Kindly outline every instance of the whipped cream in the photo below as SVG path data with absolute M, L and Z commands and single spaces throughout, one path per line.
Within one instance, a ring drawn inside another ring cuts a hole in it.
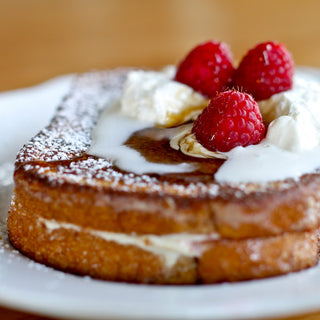
M 219 169 L 215 175 L 215 179 L 219 182 L 236 183 L 244 183 L 248 182 L 263 183 L 291 178 L 296 179 L 304 174 L 313 172 L 320 167 L 320 146 L 302 153 L 295 153 L 278 147 L 264 141 L 257 145 L 252 145 L 245 147 L 237 147 L 228 152 L 228 158 Z
M 188 86 L 172 80 L 175 73 L 175 67 L 168 67 L 161 72 L 137 70 L 130 72 L 125 83 L 123 95 L 121 101 L 121 111 L 123 115 L 142 121 L 151 122 L 156 125 L 168 127 L 180 124 L 188 120 L 195 118 L 207 104 L 208 100 Z
M 206 241 L 218 240 L 220 236 L 216 233 L 204 234 L 190 234 L 184 233 L 161 235 L 141 235 L 111 232 L 87 228 L 83 228 L 78 225 L 46 219 L 39 217 L 39 221 L 44 224 L 48 231 L 51 232 L 57 229 L 70 229 L 76 231 L 81 231 L 89 234 L 93 236 L 101 238 L 107 241 L 111 241 L 123 245 L 132 245 L 159 256 L 163 257 L 167 267 L 172 267 L 181 256 L 194 257 L 200 257 L 203 252 L 206 248 Z
M 264 117 L 267 121 L 271 121 L 266 138 L 259 144 L 246 147 L 238 147 L 220 156 L 227 159 L 215 174 L 216 181 L 223 183 L 244 183 L 248 182 L 261 183 L 291 178 L 295 179 L 306 173 L 311 173 L 320 167 L 320 72 L 315 69 L 298 69 L 295 74 L 293 89 L 277 94 L 267 100 L 259 102 Z M 121 169 L 139 174 L 156 172 L 157 173 L 187 172 L 195 169 L 190 165 L 183 163 L 176 165 L 157 164 L 148 162 L 141 154 L 123 144 L 135 131 L 154 126 L 154 118 L 151 122 L 123 115 L 123 108 L 118 105 L 113 108 L 107 107 L 93 133 L 93 143 L 88 153 L 106 158 L 112 161 Z M 183 131 L 186 127 L 180 131 L 178 128 L 175 133 L 178 137 L 171 145 L 176 149 L 181 148 L 181 142 L 184 138 L 187 144 L 183 146 L 188 152 L 199 152 L 206 156 L 206 150 L 199 149 L 189 132 Z
M 126 116 L 121 112 L 119 103 L 106 108 L 100 117 L 98 122 L 93 131 L 92 136 L 92 143 L 87 152 L 89 154 L 101 157 L 110 160 L 113 164 L 126 171 L 130 172 L 134 172 L 138 174 L 149 173 L 161 173 L 186 172 L 194 170 L 192 166 L 184 163 L 173 165 L 149 162 L 137 151 L 125 145 L 124 144 L 134 132 L 150 127 L 154 126 L 154 123 L 142 121 Z
M 259 102 L 260 109 L 264 120 L 270 122 L 265 141 L 284 149 L 294 152 L 303 152 L 314 148 L 320 145 L 320 85 L 319 80 L 314 82 L 314 78 L 301 70 L 297 72 L 294 78 L 293 87 L 291 90 L 276 94 L 270 98 Z
M 264 120 L 270 123 L 263 143 L 270 144 L 289 151 L 299 153 L 312 149 L 320 145 L 320 84 L 319 79 L 315 79 L 314 74 L 298 70 L 294 78 L 293 89 L 276 94 L 265 100 L 259 101 L 259 106 Z M 173 137 L 171 145 L 174 149 L 179 149 L 185 154 L 196 157 L 217 158 L 228 158 L 228 153 L 212 152 L 204 148 L 199 148 L 193 138 L 190 131 L 185 130 L 183 134 L 179 133 Z
M 311 173 L 320 168 L 320 73 L 313 69 L 297 69 L 294 79 L 293 89 L 274 95 L 269 99 L 258 102 L 264 119 L 270 122 L 266 137 L 260 144 L 246 147 L 237 147 L 226 153 L 228 159 L 219 169 L 215 175 L 215 179 L 219 182 L 255 182 L 262 183 L 271 181 L 282 180 L 289 178 L 297 179 L 304 174 Z

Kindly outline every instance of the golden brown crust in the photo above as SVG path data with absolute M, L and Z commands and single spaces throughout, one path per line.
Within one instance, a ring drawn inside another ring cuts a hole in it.
M 60 106 L 51 124 L 43 130 L 26 145 L 22 148 L 17 157 L 15 179 L 17 196 L 22 205 L 29 209 L 37 210 L 38 214 L 67 221 L 71 220 L 81 225 L 103 226 L 109 230 L 124 232 L 151 233 L 157 234 L 187 231 L 205 233 L 215 231 L 220 233 L 223 237 L 238 238 L 257 237 L 281 234 L 288 231 L 304 231 L 316 228 L 320 223 L 320 174 L 307 174 L 297 181 L 292 180 L 272 182 L 261 184 L 220 184 L 215 181 L 213 172 L 224 162 L 220 160 L 192 159 L 175 150 L 171 149 L 166 139 L 159 139 L 149 142 L 152 134 L 165 137 L 165 134 L 149 129 L 138 134 L 128 142 L 131 146 L 135 146 L 144 156 L 148 157 L 148 146 L 152 145 L 152 161 L 156 161 L 154 154 L 174 163 L 183 161 L 192 163 L 200 167 L 195 173 L 159 175 L 152 174 L 138 175 L 124 172 L 114 167 L 109 160 L 90 156 L 85 153 L 91 142 L 90 136 L 95 124 L 106 105 L 111 105 L 121 96 L 122 88 L 128 69 L 110 71 L 86 74 L 78 78 L 73 90 Z M 71 211 L 69 203 L 74 206 Z
M 318 227 L 320 212 L 319 208 L 320 202 L 318 188 L 318 182 L 306 183 L 284 191 L 270 194 L 266 192 L 255 197 L 250 194 L 246 198 L 242 197 L 241 200 L 230 197 L 226 199 L 219 197 L 211 199 L 186 196 L 150 194 L 146 192 L 134 192 L 70 183 L 59 185 L 54 184 L 55 179 L 51 180 L 40 178 L 36 172 L 25 170 L 26 166 L 20 166 L 15 173 L 15 193 L 16 201 L 24 209 L 49 219 L 56 219 L 60 221 L 71 222 L 84 227 L 101 228 L 105 230 L 117 232 L 134 232 L 140 234 L 162 234 L 182 232 L 203 233 L 218 232 L 222 237 L 238 239 L 252 237 L 261 237 L 281 234 L 285 232 L 307 231 Z M 54 169 L 50 168 L 53 176 L 55 178 Z
M 315 265 L 318 261 L 317 249 L 318 247 L 318 235 L 316 231 L 311 232 L 289 233 L 278 236 L 263 238 L 256 238 L 236 241 L 230 240 L 221 240 L 210 247 L 203 255 L 199 262 L 199 274 L 202 281 L 206 283 L 211 283 L 223 281 L 234 281 L 263 278 L 300 270 Z
M 14 246 L 26 255 L 44 264 L 69 272 L 90 276 L 107 280 L 122 281 L 144 283 L 168 283 L 166 284 L 195 283 L 197 279 L 195 258 L 183 257 L 179 259 L 173 268 L 167 268 L 162 257 L 156 255 L 132 245 L 125 246 L 97 237 L 85 232 L 81 232 L 69 229 L 59 229 L 51 231 L 47 230 L 44 224 L 39 221 L 37 216 L 28 212 L 24 212 L 13 207 L 8 218 L 9 239 Z
M 317 248 L 318 244 L 317 231 L 288 233 L 273 237 L 237 240 L 230 240 L 222 239 L 199 244 L 204 247 L 203 254 L 196 258 L 182 256 L 171 266 L 166 264 L 163 256 L 149 252 L 135 246 L 118 244 L 93 235 L 85 230 L 74 230 L 67 228 L 60 228 L 52 230 L 47 229 L 44 223 L 35 214 L 18 210 L 16 206 L 12 206 L 8 220 L 9 238 L 13 245 L 26 255 L 42 263 L 66 271 L 108 280 L 144 283 L 173 284 L 209 283 L 253 279 L 278 275 L 300 270 L 315 265 L 318 260 Z
M 64 270 L 110 280 L 153 283 L 208 283 L 259 278 L 295 271 L 314 265 L 317 261 L 316 229 L 320 222 L 320 173 L 308 174 L 297 180 L 280 181 L 261 184 L 220 184 L 215 181 L 213 173 L 223 164 L 221 160 L 194 160 L 170 148 L 165 138 L 151 142 L 157 156 L 147 160 L 161 161 L 161 154 L 170 163 L 191 162 L 199 168 L 195 172 L 163 175 L 151 174 L 139 175 L 122 171 L 107 160 L 86 154 L 91 142 L 91 133 L 100 114 L 106 105 L 110 105 L 119 99 L 127 70 L 118 70 L 81 76 L 74 89 L 63 102 L 52 122 L 18 152 L 16 164 L 14 201 L 11 206 L 8 219 L 9 237 L 14 246 L 29 256 L 41 262 Z M 198 258 L 182 257 L 172 268 L 168 268 L 161 257 L 134 246 L 126 246 L 103 240 L 85 232 L 59 228 L 48 233 L 43 224 L 39 223 L 38 217 L 72 224 L 87 229 L 127 233 L 162 235 L 181 232 L 205 234 L 215 232 L 220 235 L 221 240 L 208 243 L 203 255 Z M 127 143 L 147 157 L 150 152 L 144 143 L 151 137 L 140 132 Z
M 91 141 L 91 133 L 100 114 L 106 105 L 111 105 L 121 96 L 122 88 L 128 69 L 121 69 L 112 71 L 86 74 L 78 79 L 73 90 L 60 106 L 51 124 L 30 141 L 18 154 L 16 165 L 15 179 L 17 200 L 24 207 L 48 218 L 56 218 L 63 221 L 70 221 L 83 226 L 98 226 L 118 232 L 129 232 L 162 234 L 176 232 L 196 232 L 200 233 L 217 232 L 224 237 L 237 238 L 257 237 L 275 235 L 290 231 L 306 231 L 318 227 L 320 219 L 320 174 L 310 174 L 303 177 L 298 181 L 281 181 L 262 184 L 218 184 L 214 179 L 213 173 L 223 164 L 221 160 L 192 159 L 170 148 L 165 134 L 159 129 L 147 129 L 131 138 L 128 142 L 151 161 L 161 160 L 176 163 L 181 161 L 194 163 L 199 169 L 195 172 L 183 174 L 155 175 L 139 175 L 123 172 L 114 167 L 108 160 L 85 155 Z M 162 136 L 164 139 L 149 140 L 153 135 Z

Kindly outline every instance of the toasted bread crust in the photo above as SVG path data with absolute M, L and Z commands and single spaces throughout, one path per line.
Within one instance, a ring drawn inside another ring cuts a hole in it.
M 26 212 L 22 214 L 13 209 L 8 220 L 9 238 L 12 244 L 18 249 L 26 255 L 35 260 L 58 269 L 77 274 L 86 275 L 107 280 L 121 281 L 143 283 L 194 283 L 196 280 L 196 266 L 194 258 L 183 257 L 177 261 L 175 268 L 169 269 L 167 268 L 160 257 L 134 246 L 124 246 L 113 242 L 109 242 L 85 232 L 80 232 L 68 229 L 60 229 L 52 231 L 48 231 L 43 223 L 40 223 L 37 216 Z
M 317 231 L 288 233 L 273 237 L 237 240 L 214 240 L 203 244 L 205 249 L 200 257 L 196 258 L 181 255 L 174 265 L 168 266 L 162 256 L 144 250 L 135 246 L 119 244 L 112 241 L 108 241 L 90 234 L 87 229 L 77 230 L 62 228 L 51 230 L 46 228 L 37 215 L 19 210 L 12 206 L 8 221 L 9 237 L 13 245 L 26 255 L 40 262 L 53 267 L 70 272 L 108 280 L 144 283 L 174 284 L 211 283 L 226 281 L 235 281 L 259 278 L 278 275 L 300 270 L 315 265 L 318 260 L 317 250 L 318 242 L 318 236 Z
M 91 142 L 91 133 L 104 107 L 114 103 L 121 95 L 122 86 L 128 70 L 123 69 L 114 71 L 87 74 L 79 78 L 73 90 L 60 106 L 52 122 L 20 150 L 17 158 L 14 178 L 15 182 L 14 200 L 8 216 L 8 227 L 10 240 L 16 248 L 36 260 L 60 269 L 110 280 L 152 283 L 210 283 L 251 279 L 281 274 L 306 268 L 317 263 L 317 231 L 320 221 L 320 173 L 303 175 L 299 180 L 278 181 L 261 184 L 250 183 L 242 184 L 218 184 L 213 174 L 221 164 L 221 160 L 204 161 L 191 159 L 168 147 L 167 141 L 163 141 L 165 152 L 177 161 L 196 162 L 202 170 L 194 173 L 162 175 L 150 174 L 139 175 L 117 169 L 110 161 L 86 154 Z M 39 218 L 74 224 L 81 228 L 122 233 L 165 235 L 175 233 L 187 233 L 208 234 L 214 232 L 220 236 L 220 240 L 207 244 L 207 250 L 198 258 L 183 257 L 170 269 L 165 266 L 161 257 L 133 246 L 126 246 L 94 237 L 86 232 L 61 229 L 50 232 L 39 222 Z M 252 253 L 253 248 L 258 248 L 256 255 Z
M 21 205 L 49 218 L 57 218 L 61 220 L 72 220 L 80 225 L 89 225 L 93 227 L 103 225 L 109 230 L 120 232 L 129 232 L 162 234 L 176 232 L 219 232 L 223 237 L 238 238 L 257 237 L 275 235 L 290 231 L 306 231 L 318 227 L 320 219 L 320 174 L 305 175 L 298 181 L 289 180 L 259 184 L 218 184 L 209 169 L 215 170 L 222 164 L 221 159 L 209 163 L 199 160 L 209 173 L 203 174 L 199 177 L 195 176 L 191 183 L 188 175 L 171 175 L 167 176 L 147 175 L 142 176 L 124 172 L 114 167 L 108 160 L 87 155 L 86 152 L 91 142 L 91 133 L 100 114 L 106 105 L 114 103 L 121 95 L 123 83 L 128 70 L 122 69 L 113 71 L 87 74 L 79 78 L 73 90 L 60 106 L 51 124 L 22 148 L 17 157 L 15 175 L 16 193 Z M 171 152 L 172 156 L 184 161 L 195 161 L 186 156 L 181 156 L 178 151 L 165 149 L 167 155 Z M 72 210 L 67 209 L 72 202 Z
M 199 274 L 203 282 L 210 283 L 225 281 L 234 281 L 263 278 L 300 270 L 315 265 L 318 260 L 317 250 L 318 242 L 318 234 L 316 230 L 311 232 L 288 233 L 278 236 L 263 238 L 256 238 L 241 240 L 222 240 L 217 242 L 205 252 L 199 262 Z
M 45 168 L 47 176 L 40 173 L 43 166 L 26 164 L 18 167 L 15 173 L 15 194 L 17 203 L 23 208 L 46 218 L 75 223 L 81 226 L 94 228 L 101 227 L 108 231 L 121 232 L 134 232 L 138 234 L 162 234 L 182 232 L 204 233 L 217 232 L 223 237 L 238 239 L 252 237 L 261 237 L 281 234 L 285 232 L 307 231 L 318 227 L 319 221 L 319 206 L 320 202 L 318 188 L 319 177 L 315 175 L 302 179 L 300 185 L 279 192 L 251 194 L 240 199 L 231 196 L 224 198 L 217 196 L 213 198 L 203 197 L 197 198 L 186 195 L 171 195 L 167 193 L 151 193 L 140 191 L 125 191 L 107 187 L 66 182 L 60 185 L 55 178 L 55 167 Z M 30 171 L 30 166 L 36 169 Z

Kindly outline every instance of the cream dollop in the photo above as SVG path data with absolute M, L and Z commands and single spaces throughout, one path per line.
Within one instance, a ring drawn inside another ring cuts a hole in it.
M 264 120 L 270 122 L 265 139 L 263 141 L 264 144 L 270 144 L 284 150 L 296 153 L 300 153 L 314 148 L 320 146 L 320 86 L 319 79 L 316 79 L 312 74 L 299 70 L 294 78 L 293 89 L 273 95 L 270 99 L 264 100 L 258 102 Z M 196 157 L 217 158 L 221 158 L 221 153 L 209 151 L 204 147 L 193 147 L 197 144 L 185 131 L 184 134 L 179 134 L 173 137 L 170 144 L 175 149 L 179 149 L 185 154 Z M 229 157 L 229 152 L 223 154 L 225 159 Z
M 293 152 L 303 152 L 314 148 L 320 145 L 320 87 L 319 80 L 317 81 L 309 74 L 298 71 L 294 78 L 293 89 L 277 94 L 266 100 L 259 102 L 260 109 L 264 119 L 270 123 L 265 140 L 266 142 L 277 146 L 283 149 Z
M 162 72 L 138 70 L 129 72 L 124 88 L 123 95 L 121 101 L 121 113 L 126 116 L 142 121 L 152 122 L 156 125 L 168 127 L 178 125 L 196 117 L 207 104 L 208 100 L 188 86 L 172 80 L 175 72 L 175 68 L 170 68 L 166 67 Z
M 279 94 L 268 101 L 259 102 L 265 105 L 262 111 L 267 120 L 272 121 L 267 136 L 260 144 L 244 147 L 237 147 L 222 155 L 229 157 L 215 173 L 215 180 L 220 183 L 230 183 L 263 182 L 282 180 L 289 178 L 298 178 L 304 174 L 314 172 L 319 169 L 320 145 L 313 146 L 318 139 L 320 118 L 318 107 L 320 99 L 320 72 L 316 69 L 298 69 L 295 77 L 293 89 Z M 151 163 L 138 152 L 123 144 L 134 132 L 154 125 L 153 122 L 140 121 L 135 118 L 125 116 L 120 110 L 118 102 L 113 109 L 110 105 L 101 116 L 97 125 L 92 135 L 93 141 L 88 153 L 106 158 L 123 170 L 140 174 L 153 172 L 160 173 L 186 172 L 195 170 L 192 164 L 184 163 L 174 165 L 159 163 Z M 200 148 L 193 136 L 190 127 L 175 128 L 171 129 L 174 136 L 172 144 L 175 149 L 179 146 L 188 152 L 194 152 L 205 155 L 209 154 L 207 150 Z M 307 111 L 301 114 L 297 110 L 302 105 Z M 306 136 L 306 132 L 311 135 L 303 141 L 300 135 Z M 306 98 L 310 103 L 302 102 L 298 105 L 297 101 L 302 101 Z M 280 98 L 281 103 L 270 103 Z M 297 111 L 298 127 L 294 116 Z M 296 148 L 290 147 L 290 142 L 294 146 L 302 146 Z M 292 133 L 297 132 L 297 139 Z M 274 141 L 270 138 L 275 135 Z M 300 150 L 309 147 L 298 152 L 293 150 Z M 297 99 L 292 97 L 296 95 Z

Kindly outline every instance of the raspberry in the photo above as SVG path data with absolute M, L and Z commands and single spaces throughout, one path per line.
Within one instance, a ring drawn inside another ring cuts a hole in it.
M 257 45 L 256 47 L 250 50 L 242 60 L 234 74 L 233 81 L 234 87 L 249 93 L 257 100 L 261 100 L 266 99 L 273 95 L 273 94 L 288 90 L 292 87 L 292 82 L 294 70 L 294 64 L 290 54 L 289 53 L 282 44 L 278 44 L 274 42 L 266 42 Z
M 226 90 L 232 82 L 232 77 L 234 70 L 232 62 L 232 55 L 228 46 L 224 43 L 209 41 L 194 48 L 179 65 L 175 78 L 176 81 L 183 83 L 191 87 L 196 91 L 197 91 L 208 97 L 214 97 L 219 92 Z
M 194 122 L 192 130 L 200 144 L 209 150 L 216 151 L 226 152 L 237 146 L 245 146 L 258 143 L 263 139 L 265 130 L 258 104 L 254 100 L 249 94 L 244 93 L 234 90 L 230 90 L 218 94 L 211 100 L 209 104 L 198 117 Z

